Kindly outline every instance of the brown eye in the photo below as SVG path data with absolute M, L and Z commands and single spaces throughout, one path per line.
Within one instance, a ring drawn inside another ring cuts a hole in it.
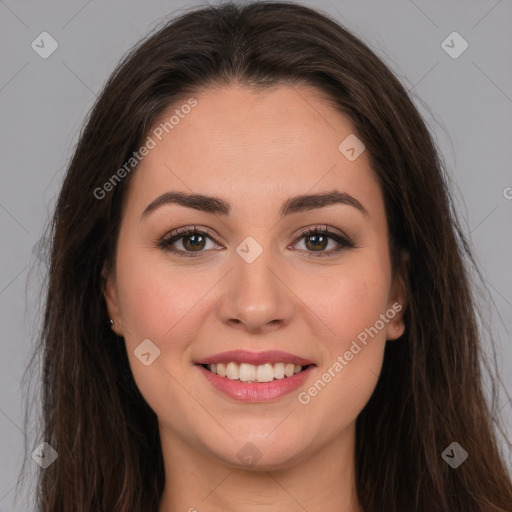
M 206 241 L 206 237 L 200 234 L 194 233 L 193 234 L 182 236 L 182 241 L 183 247 L 187 250 L 195 251 L 204 249 Z
M 328 237 L 324 235 L 315 233 L 306 237 L 306 247 L 314 251 L 318 250 L 322 250 L 326 248 L 328 244 Z
M 304 240 L 305 252 L 308 257 L 312 258 L 336 255 L 342 251 L 342 250 L 355 247 L 355 244 L 346 237 L 340 234 L 332 232 L 326 227 L 320 228 L 316 227 L 308 230 L 302 233 L 297 242 Z M 330 242 L 334 242 L 334 248 L 327 250 Z
M 207 232 L 197 229 L 194 225 L 194 228 L 181 228 L 173 231 L 157 243 L 158 247 L 165 251 L 170 252 L 179 256 L 190 257 L 201 257 L 209 249 L 207 246 L 208 242 L 212 242 L 214 248 L 224 248 L 218 244 L 213 236 Z M 304 245 L 305 249 L 301 249 L 307 256 L 312 258 L 335 255 L 345 249 L 351 248 L 356 246 L 347 237 L 337 233 L 332 232 L 325 227 L 321 228 L 316 227 L 308 230 L 301 235 L 295 245 L 304 240 Z M 334 247 L 327 250 L 330 243 L 334 243 Z
M 191 257 L 196 257 L 204 255 L 202 254 L 210 247 L 207 247 L 208 242 L 212 243 L 214 248 L 220 247 L 212 236 L 206 232 L 199 230 L 195 228 L 183 228 L 173 231 L 157 243 L 158 247 L 164 250 L 180 256 Z

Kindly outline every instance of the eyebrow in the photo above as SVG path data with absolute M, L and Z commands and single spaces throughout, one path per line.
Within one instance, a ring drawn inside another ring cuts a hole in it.
M 141 216 L 141 220 L 146 217 L 152 212 L 165 205 L 170 204 L 175 204 L 209 213 L 224 215 L 229 215 L 231 209 L 231 205 L 223 199 L 217 197 L 200 194 L 191 194 L 183 192 L 173 191 L 169 191 L 159 196 L 146 207 Z M 365 208 L 356 198 L 345 192 L 341 192 L 337 190 L 333 190 L 328 192 L 313 194 L 309 194 L 294 196 L 287 199 L 282 205 L 279 212 L 281 217 L 296 213 L 325 207 L 337 204 L 342 204 L 354 207 L 367 217 L 369 217 L 368 211 Z

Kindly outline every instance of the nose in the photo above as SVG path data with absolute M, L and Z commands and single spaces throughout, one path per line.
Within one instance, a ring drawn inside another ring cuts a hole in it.
M 233 260 L 234 267 L 223 282 L 223 288 L 217 311 L 222 322 L 230 326 L 251 332 L 270 332 L 289 324 L 295 310 L 294 294 L 287 284 L 285 279 L 279 275 L 279 266 L 272 258 L 270 250 L 266 250 L 254 261 L 249 263 L 242 258 L 235 254 Z

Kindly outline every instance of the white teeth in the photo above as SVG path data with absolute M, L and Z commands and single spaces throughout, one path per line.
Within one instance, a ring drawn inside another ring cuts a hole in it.
M 291 377 L 294 373 L 295 365 L 290 363 L 289 363 L 285 365 L 284 372 L 287 377 Z
M 246 363 L 239 364 L 234 362 L 225 363 L 211 364 L 207 365 L 208 369 L 219 376 L 228 378 L 232 380 L 239 380 L 243 382 L 269 382 L 275 379 L 281 380 L 286 377 L 290 377 L 302 371 L 303 367 L 292 363 L 285 363 L 281 362 L 273 364 L 267 363 L 257 366 Z
M 239 365 L 233 362 L 231 362 L 227 364 L 226 373 L 226 377 L 232 380 L 238 380 L 239 378 Z
M 216 367 L 217 374 L 222 377 L 226 377 L 226 368 L 224 364 L 220 363 L 216 365 L 208 365 L 211 367 Z
M 274 372 L 273 368 L 271 364 L 263 364 L 265 365 L 260 365 L 257 367 L 256 376 L 256 380 L 259 382 L 269 382 L 273 380 L 274 378 Z
M 278 363 L 274 364 L 274 378 L 279 379 L 285 378 L 284 377 L 285 375 L 284 370 L 285 366 L 284 363 Z
M 256 367 L 252 365 L 244 363 L 242 363 L 241 365 L 240 363 L 239 376 L 240 380 L 245 382 L 249 381 L 253 381 L 256 380 Z

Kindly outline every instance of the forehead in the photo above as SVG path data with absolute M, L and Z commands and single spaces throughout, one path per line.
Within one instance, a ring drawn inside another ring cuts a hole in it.
M 336 189 L 356 195 L 361 202 L 373 203 L 374 209 L 384 208 L 377 179 L 365 151 L 357 159 L 350 161 L 339 149 L 340 143 L 350 136 L 354 137 L 354 129 L 348 118 L 339 113 L 318 89 L 308 86 L 281 85 L 267 90 L 256 91 L 240 86 L 206 89 L 192 96 L 197 103 L 193 108 L 183 108 L 189 104 L 186 99 L 169 107 L 148 133 L 155 145 L 142 160 L 135 172 L 126 201 L 139 212 L 159 194 L 171 189 L 194 193 L 213 194 L 226 197 L 233 204 L 242 207 L 262 205 L 266 200 L 279 196 L 280 201 L 292 195 L 319 192 Z M 367 206 L 371 216 L 372 204 Z

